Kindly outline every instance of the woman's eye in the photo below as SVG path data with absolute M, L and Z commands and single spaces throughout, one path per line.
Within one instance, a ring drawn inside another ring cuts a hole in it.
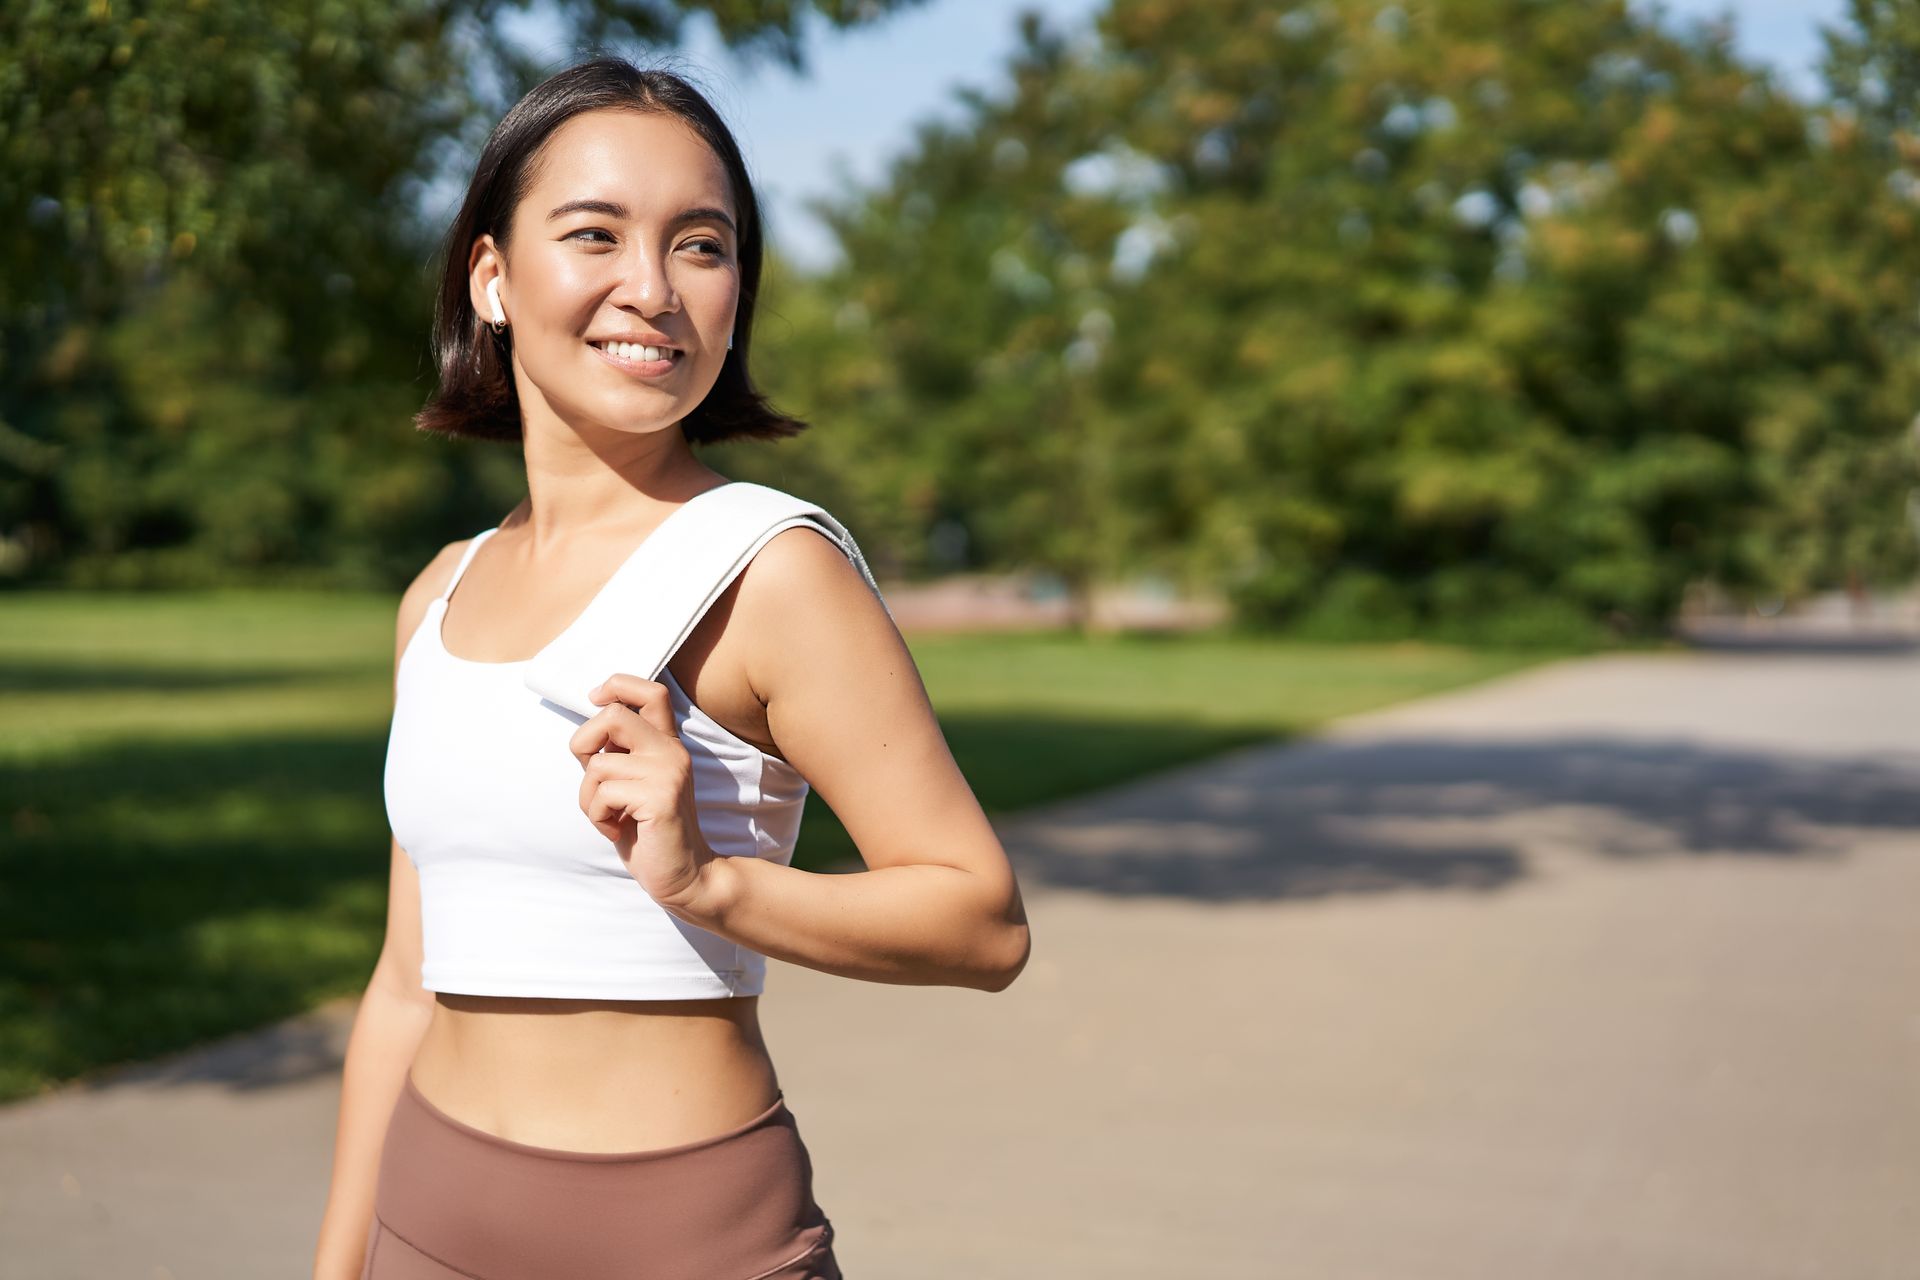
M 703 255 L 716 260 L 725 259 L 726 249 L 722 243 L 712 239 L 701 239 L 689 243 L 689 247 L 698 248 Z M 606 240 L 592 243 L 612 243 L 613 237 L 600 228 L 585 228 L 572 233 L 562 238 L 569 240 L 584 236 L 605 236 Z

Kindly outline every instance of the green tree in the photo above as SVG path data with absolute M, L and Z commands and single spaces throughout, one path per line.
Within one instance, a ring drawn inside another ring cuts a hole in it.
M 1008 96 L 970 99 L 964 125 L 928 129 L 881 186 L 831 211 L 848 262 L 824 286 L 862 304 L 868 399 L 847 406 L 877 438 L 923 438 L 924 486 L 987 533 L 981 544 L 998 563 L 1046 563 L 1077 582 L 1172 566 L 1193 582 L 1226 583 L 1247 617 L 1335 633 L 1424 631 L 1478 638 L 1545 639 L 1660 626 L 1701 578 L 1741 591 L 1803 592 L 1854 578 L 1897 580 L 1914 568 L 1901 508 L 1913 474 L 1902 436 L 1913 409 L 1914 224 L 1906 188 L 1852 140 L 1843 115 L 1798 101 L 1731 52 L 1730 32 L 1708 25 L 1677 32 L 1626 7 L 1489 0 L 1422 5 L 1116 0 L 1089 40 L 1070 46 L 1029 23 Z
M 424 542 L 492 507 L 515 470 L 503 451 L 422 449 L 407 420 L 429 392 L 435 182 L 462 177 L 492 124 L 519 93 L 556 68 L 516 46 L 500 18 L 515 6 L 495 0 L 349 0 L 318 6 L 269 0 L 156 4 L 28 0 L 0 8 L 0 202 L 13 229 L 0 254 L 0 577 L 64 576 L 90 582 L 194 582 L 272 566 L 319 569 L 338 580 L 387 583 L 420 560 Z M 917 0 L 683 1 L 563 0 L 551 6 L 583 52 L 621 42 L 657 49 L 677 41 L 690 14 L 705 14 L 737 53 L 804 69 L 803 30 L 811 18 L 839 27 L 874 21 Z
M 1159 545 L 1148 533 L 1159 504 L 1137 502 L 1137 488 L 1157 464 L 1120 446 L 1121 420 L 1098 385 L 1098 366 L 1111 329 L 1111 284 L 1102 265 L 1108 247 L 1127 224 L 1128 210 L 1103 195 L 1076 196 L 1068 187 L 1067 170 L 1090 146 L 1079 88 L 1083 70 L 1056 34 L 1028 14 L 1011 72 L 1017 90 L 1003 102 L 966 89 L 967 119 L 958 126 L 929 121 L 879 190 L 817 204 L 843 249 L 842 264 L 812 286 L 840 302 L 839 349 L 812 361 L 817 401 L 843 434 L 871 454 L 890 454 L 922 531 L 952 521 L 968 531 L 969 563 L 1050 570 L 1063 577 L 1083 621 L 1092 589 Z M 937 563 L 923 540 L 921 565 Z

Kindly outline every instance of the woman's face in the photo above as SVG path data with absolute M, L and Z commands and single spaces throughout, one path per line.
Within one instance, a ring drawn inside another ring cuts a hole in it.
M 476 241 L 469 266 L 474 305 L 484 321 L 493 315 L 485 288 L 498 274 L 500 303 L 510 326 L 515 376 L 530 422 L 542 402 L 565 422 L 647 432 L 671 426 L 697 407 L 715 384 L 727 356 L 739 298 L 737 215 L 726 169 L 711 148 L 676 115 L 597 109 L 571 118 L 548 139 L 528 194 L 516 209 L 505 261 L 491 235 Z M 664 339 L 666 364 L 637 351 L 616 352 L 600 344 L 621 338 L 638 344 Z

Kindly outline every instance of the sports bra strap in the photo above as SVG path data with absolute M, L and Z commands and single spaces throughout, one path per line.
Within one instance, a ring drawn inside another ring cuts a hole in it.
M 601 710 L 586 694 L 611 674 L 628 671 L 654 681 L 708 610 L 766 542 L 782 530 L 805 523 L 829 537 L 852 562 L 885 609 L 887 604 L 850 531 L 823 508 L 782 490 L 736 480 L 704 491 L 678 508 L 649 535 L 570 628 L 527 664 L 522 676 L 526 686 L 550 702 L 588 718 Z
M 460 558 L 452 575 L 437 598 L 441 602 L 445 602 L 464 573 L 475 552 L 483 541 L 499 530 L 497 526 L 481 532 L 470 539 L 467 547 Z

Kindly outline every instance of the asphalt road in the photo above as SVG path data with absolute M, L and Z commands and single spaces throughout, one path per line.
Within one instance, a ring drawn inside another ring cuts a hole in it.
M 1758 1280 L 1920 1277 L 1920 655 L 1888 651 L 1623 655 L 1566 662 L 1340 723 L 1308 743 L 1254 749 L 1006 822 L 1001 831 L 1020 869 L 1036 942 L 1029 968 L 1006 993 L 875 986 L 772 963 L 762 1019 L 850 1280 L 1230 1276 L 1356 1280 Z M 0 1110 L 0 1276 L 51 1280 L 212 1280 L 305 1275 L 324 1197 L 350 1001 L 255 1035 Z

